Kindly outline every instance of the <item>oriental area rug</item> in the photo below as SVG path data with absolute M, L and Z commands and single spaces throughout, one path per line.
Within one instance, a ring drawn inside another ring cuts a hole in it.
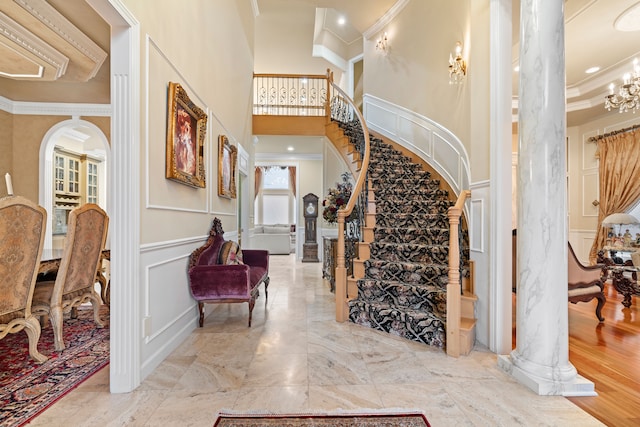
M 66 349 L 60 353 L 54 350 L 53 330 L 50 324 L 43 328 L 38 345 L 39 351 L 50 359 L 41 364 L 37 364 L 29 357 L 27 334 L 23 331 L 8 335 L 0 341 L 0 427 L 17 427 L 23 425 L 109 363 L 109 310 L 103 306 L 101 313 L 101 319 L 106 327 L 97 330 L 93 321 L 93 311 L 91 307 L 78 309 L 78 318 L 72 319 L 65 315 L 63 331 Z
M 305 414 L 248 414 L 220 413 L 213 427 L 216 427 L 290 427 L 406 427 L 431 427 L 423 413 L 416 412 L 404 413 L 399 412 L 393 413 L 374 413 L 365 413 Z

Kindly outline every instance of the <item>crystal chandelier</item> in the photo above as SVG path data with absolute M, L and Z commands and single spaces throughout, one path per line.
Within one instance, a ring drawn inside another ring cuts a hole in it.
M 633 71 L 630 73 L 625 73 L 623 77 L 623 83 L 616 91 L 613 83 L 609 85 L 610 94 L 605 97 L 605 107 L 609 112 L 613 108 L 618 109 L 620 113 L 628 111 L 632 111 L 633 113 L 640 108 L 640 66 L 636 57 L 633 62 Z

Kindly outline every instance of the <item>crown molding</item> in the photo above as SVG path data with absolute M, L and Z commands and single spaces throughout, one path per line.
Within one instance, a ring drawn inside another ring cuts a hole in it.
M 12 0 L 25 10 L 76 49 L 94 62 L 94 67 L 90 72 L 87 80 L 94 77 L 106 59 L 108 54 L 60 13 L 44 0 Z
M 0 96 L 0 110 L 16 115 L 40 115 L 45 116 L 49 115 L 78 116 L 111 117 L 112 112 L 111 104 L 91 104 L 69 103 L 40 103 L 13 101 L 4 97 Z
M 363 33 L 363 38 L 370 39 L 383 30 L 404 8 L 408 4 L 410 0 L 398 0 L 381 18 L 368 29 Z

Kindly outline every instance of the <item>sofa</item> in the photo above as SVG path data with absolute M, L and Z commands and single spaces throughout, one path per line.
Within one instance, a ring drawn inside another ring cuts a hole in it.
M 251 327 L 252 313 L 258 293 L 259 284 L 264 283 L 265 295 L 265 304 L 268 297 L 269 274 L 269 252 L 265 250 L 240 249 L 237 243 L 224 240 L 221 222 L 218 218 L 214 218 L 209 232 L 209 236 L 205 244 L 193 251 L 190 256 L 188 270 L 188 278 L 191 294 L 198 303 L 199 317 L 199 326 L 203 328 L 204 316 L 204 304 L 223 303 L 238 303 L 247 302 L 249 306 L 249 313 L 248 326 Z
M 254 227 L 253 234 L 250 240 L 251 244 L 251 248 L 268 250 L 271 255 L 276 255 L 289 254 L 292 252 L 291 247 L 291 226 L 287 224 L 274 224 L 272 225 L 257 225 Z

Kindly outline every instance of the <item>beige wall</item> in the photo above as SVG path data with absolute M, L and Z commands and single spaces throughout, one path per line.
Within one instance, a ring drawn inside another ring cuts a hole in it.
M 456 40 L 464 43 L 463 55 L 468 61 L 471 34 L 469 34 L 470 13 L 469 0 L 455 0 L 444 2 L 411 1 L 383 31 L 387 31 L 389 50 L 387 55 L 380 54 L 375 48 L 376 36 L 365 42 L 364 92 L 396 104 L 425 116 L 451 130 L 462 142 L 469 151 L 470 142 L 470 87 L 469 80 L 461 85 L 448 85 L 448 65 L 449 53 L 454 51 Z M 470 72 L 477 72 L 472 68 L 476 65 L 469 63 Z
M 7 189 L 4 183 L 4 177 L 6 173 L 12 173 L 13 141 L 12 137 L 13 125 L 13 116 L 9 113 L 0 110 L 0 197 L 7 195 Z
M 2 156 L 0 163 L 0 172 L 5 170 L 11 172 L 14 190 L 15 194 L 23 196 L 35 201 L 39 201 L 39 179 L 40 175 L 39 166 L 41 145 L 46 134 L 53 126 L 60 122 L 71 119 L 71 117 L 67 116 L 12 115 L 8 113 L 2 113 L 2 122 L 11 125 L 7 140 L 11 147 L 6 149 L 9 156 Z M 100 128 L 108 138 L 110 134 L 109 128 L 110 119 L 106 117 L 81 117 L 81 119 L 91 122 Z M 6 194 L 6 187 L 2 184 L 0 194 Z M 0 146 L 4 155 L 5 146 Z M 1 144 L 5 144 L 4 135 Z
M 332 64 L 324 59 L 312 57 L 312 45 L 314 34 L 314 11 L 303 4 L 294 1 L 282 0 L 270 0 L 273 13 L 261 13 L 256 19 L 255 58 L 255 73 L 313 74 L 325 74 L 328 67 L 334 72 L 334 80 L 337 84 L 342 78 L 342 73 Z M 300 9 L 299 17 L 293 22 L 278 12 L 278 8 Z M 310 11 L 310 13 L 305 13 L 301 11 Z
M 489 0 L 473 0 L 469 2 L 471 11 L 470 20 L 470 36 L 465 42 L 469 55 L 467 84 L 469 85 L 470 125 L 468 139 L 464 139 L 459 135 L 468 152 L 471 172 L 471 182 L 475 182 L 490 179 L 490 129 L 491 125 L 490 114 L 490 58 L 488 52 L 490 52 L 490 31 Z
M 315 194 L 319 199 L 319 207 L 318 205 L 319 215 L 317 223 L 318 228 L 322 222 L 321 215 L 321 205 L 323 198 L 323 160 L 300 160 L 299 163 L 298 170 L 300 187 L 298 190 L 298 200 L 299 206 L 301 206 L 303 197 L 310 193 Z M 300 208 L 298 211 L 298 223 L 300 226 L 300 231 L 304 231 L 304 210 Z M 298 233 L 302 241 L 304 240 L 304 234 Z M 317 239 L 319 242 L 320 238 L 320 234 L 318 234 Z
M 150 38 L 141 37 L 142 55 L 140 62 L 144 66 L 148 54 L 149 70 L 143 69 L 141 87 L 149 86 L 149 93 L 141 93 L 143 107 L 148 105 L 148 111 L 142 110 L 141 124 L 148 123 L 148 129 L 141 128 L 141 157 L 141 244 L 201 235 L 208 230 L 212 215 L 221 218 L 225 232 L 235 231 L 237 227 L 237 199 L 220 198 L 217 193 L 218 136 L 225 134 L 233 145 L 240 144 L 247 150 L 253 150 L 251 140 L 251 99 L 253 64 L 253 17 L 249 0 L 238 1 L 230 0 L 193 0 L 188 5 L 171 0 L 157 0 L 150 8 L 148 2 L 125 0 L 125 4 L 141 23 L 141 32 Z M 180 83 L 194 103 L 208 113 L 207 135 L 204 149 L 206 177 L 206 189 L 199 189 L 165 179 L 165 158 L 167 111 L 167 89 L 169 81 Z

